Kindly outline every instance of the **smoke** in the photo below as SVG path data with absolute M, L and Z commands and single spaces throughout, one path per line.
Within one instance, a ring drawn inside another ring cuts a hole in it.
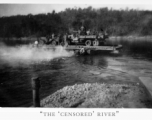
M 50 47 L 49 49 L 45 47 L 34 47 L 30 45 L 28 45 L 12 47 L 5 46 L 4 44 L 0 44 L 0 60 L 6 63 L 10 64 L 14 66 L 21 64 L 30 64 L 34 62 L 49 61 L 55 58 L 62 57 L 69 57 L 73 55 L 73 52 L 70 52 L 66 51 L 64 47 L 60 46 L 58 46 L 52 49 Z

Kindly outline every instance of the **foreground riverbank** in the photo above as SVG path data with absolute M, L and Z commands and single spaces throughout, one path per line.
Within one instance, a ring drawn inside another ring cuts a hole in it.
M 41 106 L 46 107 L 63 107 L 68 108 L 72 107 L 85 108 L 151 108 L 152 106 L 152 104 L 149 104 L 150 100 L 148 96 L 147 97 L 144 88 L 138 85 L 128 84 L 101 84 L 95 83 L 91 84 L 85 83 L 87 84 L 82 84 L 64 87 L 63 89 L 59 90 L 53 94 L 41 101 Z

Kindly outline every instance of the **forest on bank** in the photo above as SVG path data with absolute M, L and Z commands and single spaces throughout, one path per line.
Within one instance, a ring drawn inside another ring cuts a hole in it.
M 95 9 L 91 7 L 90 7 L 82 9 L 83 8 L 68 8 L 63 11 L 56 13 L 55 10 L 51 13 L 47 13 L 34 15 L 30 14 L 26 15 L 20 15 L 5 17 L 0 17 L 0 37 L 4 38 L 15 37 L 19 38 L 22 37 L 34 37 L 47 36 L 53 33 L 58 34 L 58 33 L 63 34 L 68 32 L 72 30 L 77 30 L 83 25 L 87 29 L 89 29 L 93 31 L 97 31 L 102 28 L 103 29 L 107 31 L 111 36 L 125 36 L 129 35 L 140 36 L 152 35 L 152 11 L 138 10 L 133 9 L 117 10 L 105 8 Z

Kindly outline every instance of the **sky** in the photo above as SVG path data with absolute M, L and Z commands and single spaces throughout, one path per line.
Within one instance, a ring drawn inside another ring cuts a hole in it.
M 40 1 L 33 0 L 29 0 L 15 1 L 7 0 L 3 1 L 1 0 L 0 3 L 0 14 L 1 18 L 3 16 L 20 15 L 18 14 L 23 15 L 32 14 L 47 13 L 51 12 L 54 10 L 57 12 L 63 11 L 67 8 L 85 8 L 89 6 L 91 6 L 94 8 L 100 8 L 107 7 L 110 9 L 124 9 L 128 8 L 130 9 L 147 10 L 151 10 L 152 12 L 152 1 L 146 0 L 75 0 L 75 2 L 72 2 L 68 0 L 48 0 L 50 1 L 44 0 L 38 0 Z

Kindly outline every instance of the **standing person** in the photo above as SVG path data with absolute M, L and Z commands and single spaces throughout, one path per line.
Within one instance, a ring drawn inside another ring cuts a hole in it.
M 104 39 L 104 30 L 101 28 L 99 32 L 99 35 L 101 39 Z
M 88 36 L 89 34 L 90 36 L 90 29 L 86 32 Z
M 80 35 L 86 35 L 85 29 L 84 26 L 81 26 L 80 31 Z
M 108 38 L 108 36 L 107 32 L 103 32 L 105 31 L 101 28 L 99 34 L 98 35 L 100 38 L 102 44 L 105 45 L 106 43 L 106 38 Z
M 54 32 L 51 37 L 53 40 L 54 38 Z

